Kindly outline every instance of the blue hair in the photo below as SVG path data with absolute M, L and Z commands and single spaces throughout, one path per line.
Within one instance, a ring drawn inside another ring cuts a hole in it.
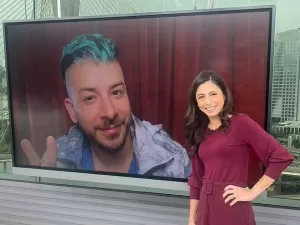
M 61 75 L 65 81 L 65 73 L 68 68 L 79 60 L 92 60 L 96 62 L 102 62 L 104 63 L 114 61 L 118 59 L 118 49 L 111 39 L 108 38 L 101 34 L 84 34 L 77 36 L 72 40 L 67 45 L 63 47 L 63 50 L 60 63 Z

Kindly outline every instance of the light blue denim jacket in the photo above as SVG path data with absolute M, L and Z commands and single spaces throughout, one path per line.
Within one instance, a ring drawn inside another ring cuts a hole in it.
M 133 136 L 133 146 L 138 168 L 138 174 L 144 175 L 169 177 L 170 178 L 187 178 L 190 176 L 191 168 L 191 163 L 185 149 L 180 144 L 175 141 L 163 130 L 161 125 L 153 125 L 146 121 L 142 121 L 133 115 L 133 122 L 131 126 L 131 132 Z M 72 169 L 82 169 L 80 168 L 82 157 L 82 150 L 87 141 L 81 131 L 77 126 L 73 126 L 66 135 L 60 137 L 57 141 L 57 167 Z

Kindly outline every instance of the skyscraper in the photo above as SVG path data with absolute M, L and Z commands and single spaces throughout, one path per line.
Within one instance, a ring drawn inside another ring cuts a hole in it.
M 281 121 L 293 121 L 300 120 L 300 29 L 299 29 L 282 32 L 277 34 L 275 40 L 274 53 L 272 89 L 272 118 L 275 118 Z

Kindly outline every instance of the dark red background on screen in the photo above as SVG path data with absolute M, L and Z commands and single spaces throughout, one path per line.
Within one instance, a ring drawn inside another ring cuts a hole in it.
M 74 36 L 84 33 L 101 33 L 113 39 L 120 50 L 120 59 L 128 89 L 133 113 L 142 119 L 155 123 L 161 123 L 174 139 L 187 147 L 183 134 L 183 117 L 187 107 L 188 89 L 192 81 L 199 72 L 205 69 L 212 69 L 224 77 L 234 96 L 235 111 L 247 114 L 264 127 L 265 119 L 268 53 L 268 47 L 270 16 L 270 12 L 250 12 L 244 13 L 153 18 L 57 23 L 44 23 L 12 25 L 8 27 L 7 38 L 8 57 L 11 82 L 14 131 L 16 147 L 15 152 L 17 165 L 28 165 L 19 144 L 22 138 L 28 138 L 33 141 L 35 148 L 39 150 L 39 156 L 43 154 L 46 148 L 46 136 L 51 135 L 58 137 L 68 130 L 71 123 L 64 107 L 63 100 L 66 95 L 64 84 L 60 74 L 59 63 L 63 45 L 67 44 Z M 250 180 L 256 179 L 262 175 L 261 165 L 255 162 L 256 157 L 252 152 L 250 166 Z

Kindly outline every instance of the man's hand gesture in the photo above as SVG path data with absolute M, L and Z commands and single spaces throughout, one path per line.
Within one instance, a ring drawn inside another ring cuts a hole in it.
M 56 142 L 54 138 L 55 137 L 49 136 L 47 139 L 47 145 L 46 156 L 45 160 L 42 161 L 38 156 L 32 145 L 30 141 L 26 139 L 23 139 L 21 142 L 21 146 L 31 166 L 37 166 L 52 167 L 56 167 L 57 155 L 56 157 L 57 151 Z

